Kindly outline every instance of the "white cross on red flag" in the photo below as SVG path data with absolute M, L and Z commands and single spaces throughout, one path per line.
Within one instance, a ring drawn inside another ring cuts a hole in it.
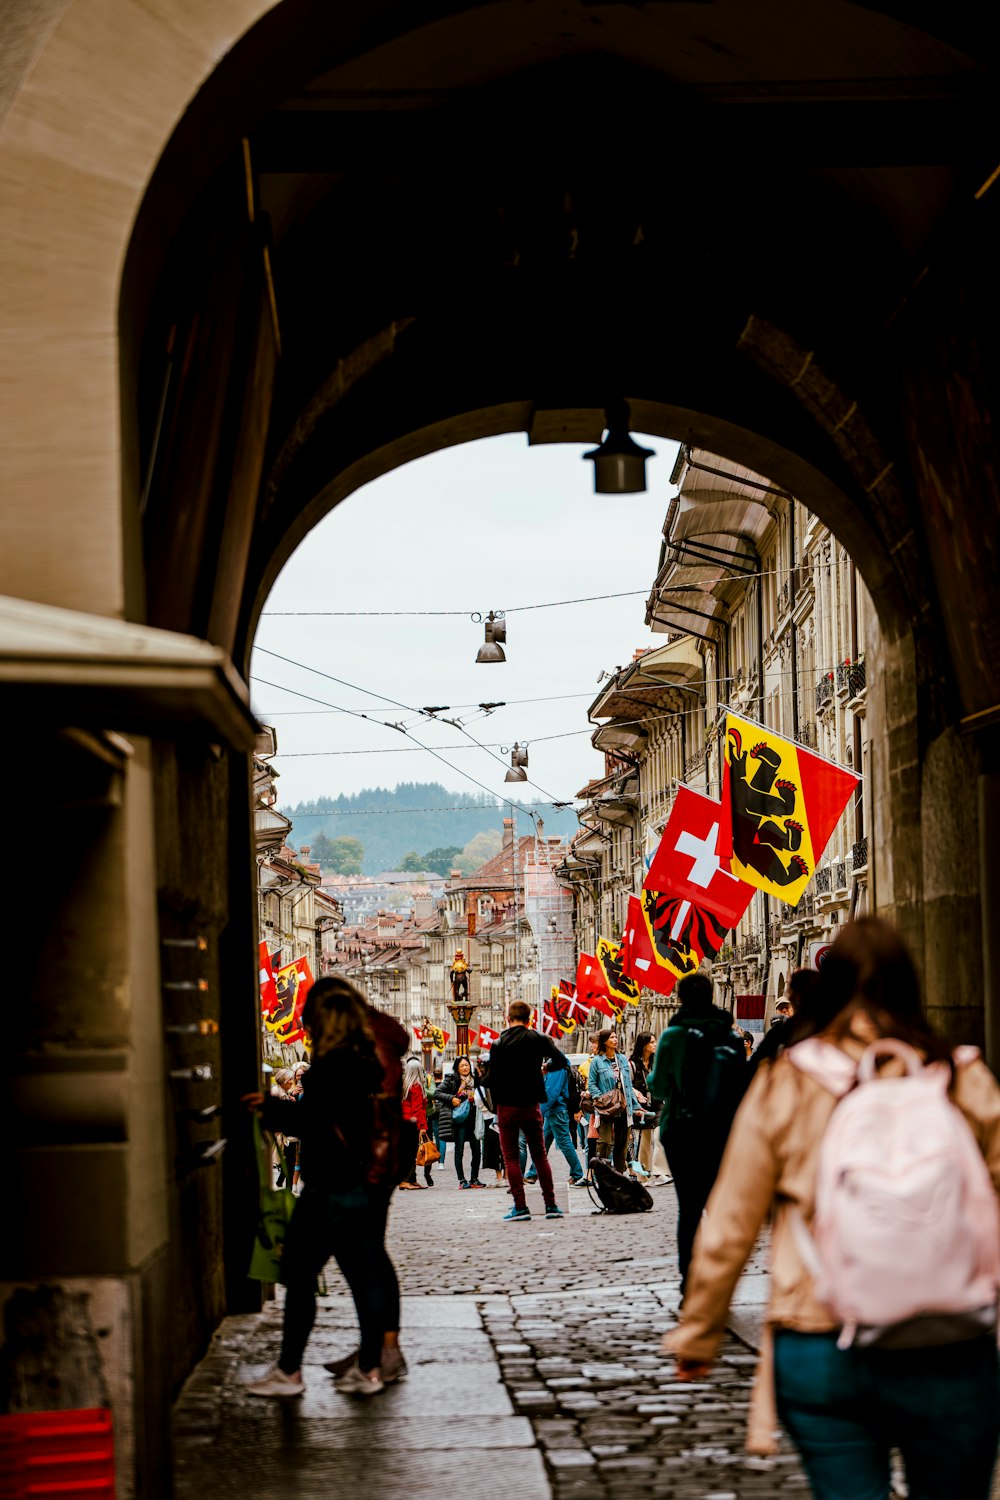
M 643 889 L 679 897 L 716 915 L 729 927 L 734 927 L 745 911 L 753 894 L 753 887 L 731 874 L 728 860 L 718 853 L 724 808 L 718 802 L 683 785 L 678 788 L 669 818 L 643 883 Z

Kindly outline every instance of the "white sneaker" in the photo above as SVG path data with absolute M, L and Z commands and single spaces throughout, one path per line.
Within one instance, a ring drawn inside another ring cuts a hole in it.
M 259 1380 L 248 1385 L 244 1388 L 247 1394 L 257 1397 L 276 1397 L 283 1398 L 301 1396 L 305 1388 L 301 1375 L 289 1376 L 275 1366 Z
M 340 1393 L 363 1396 L 373 1396 L 382 1392 L 385 1386 L 378 1369 L 368 1374 L 363 1373 L 355 1363 L 344 1375 L 335 1380 L 335 1387 Z

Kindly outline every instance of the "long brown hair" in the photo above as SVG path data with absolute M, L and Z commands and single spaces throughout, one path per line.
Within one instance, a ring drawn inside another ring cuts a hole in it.
M 336 1049 L 346 1049 L 366 1057 L 376 1057 L 374 1037 L 369 1025 L 367 1003 L 359 991 L 344 979 L 332 975 L 316 981 L 310 989 L 303 1008 L 302 1023 L 311 1032 L 314 1055 L 319 1058 Z
M 864 1013 L 880 1036 L 892 1036 L 910 1044 L 930 1062 L 941 1060 L 952 1066 L 951 1046 L 929 1024 L 922 1010 L 918 977 L 908 947 L 892 925 L 876 917 L 862 917 L 844 926 L 819 972 L 819 983 L 803 1013 L 794 1017 L 791 1043 L 822 1033 L 839 1042 L 850 1033 L 853 1019 L 860 1012 Z

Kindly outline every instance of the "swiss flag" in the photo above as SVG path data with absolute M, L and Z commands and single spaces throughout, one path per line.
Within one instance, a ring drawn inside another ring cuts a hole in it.
M 487 1026 L 484 1025 L 479 1028 L 479 1043 L 481 1048 L 488 1049 L 492 1047 L 500 1038 L 500 1033 Z
M 576 982 L 577 999 L 613 1019 L 617 1015 L 611 1003 L 604 973 L 595 956 L 585 953 L 581 953 L 578 963 Z
M 735 926 L 745 911 L 753 895 L 753 887 L 730 873 L 729 860 L 720 854 L 720 840 L 725 814 L 721 803 L 682 785 L 678 789 L 669 818 L 643 883 L 643 890 L 669 893 L 716 915 L 729 927 Z
M 268 951 L 266 942 L 261 941 L 259 945 L 259 985 L 262 1014 L 269 1015 L 278 1007 L 278 999 L 271 957 Z

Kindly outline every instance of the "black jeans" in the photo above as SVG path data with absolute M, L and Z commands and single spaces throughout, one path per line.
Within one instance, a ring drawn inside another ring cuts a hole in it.
M 475 1120 L 470 1111 L 470 1116 L 458 1123 L 453 1123 L 454 1139 L 454 1158 L 457 1177 L 460 1182 L 465 1180 L 464 1166 L 465 1144 L 469 1143 L 471 1150 L 471 1180 L 478 1180 L 481 1158 L 481 1150 L 480 1143 L 475 1134 Z
M 390 1193 L 362 1186 L 337 1195 L 310 1190 L 306 1185 L 296 1205 L 282 1251 L 282 1277 L 286 1290 L 279 1369 L 290 1375 L 301 1368 L 303 1354 L 315 1321 L 317 1276 L 331 1256 L 336 1260 L 355 1301 L 361 1336 L 359 1364 L 366 1373 L 380 1365 L 384 1333 L 399 1331 L 399 1288 L 396 1273 L 384 1243 Z
M 630 1118 L 626 1112 L 613 1118 L 599 1120 L 598 1154 L 604 1159 L 613 1154 L 613 1165 L 617 1171 L 624 1172 L 626 1168 L 628 1141 L 630 1126 Z
M 679 1121 L 671 1124 L 663 1135 L 662 1140 L 678 1201 L 677 1245 L 682 1298 L 684 1293 L 694 1242 L 707 1200 L 718 1172 L 721 1154 L 714 1144 L 707 1144 L 699 1121 Z

